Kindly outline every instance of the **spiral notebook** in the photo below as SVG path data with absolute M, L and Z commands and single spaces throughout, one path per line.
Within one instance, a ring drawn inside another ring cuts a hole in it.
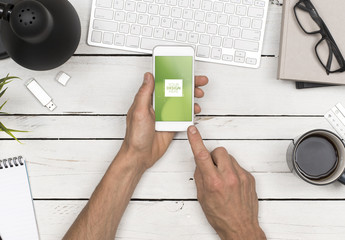
M 0 235 L 2 240 L 21 240 L 23 239 L 38 240 L 39 236 L 31 193 L 30 186 L 27 173 L 25 160 L 21 156 L 0 160 Z

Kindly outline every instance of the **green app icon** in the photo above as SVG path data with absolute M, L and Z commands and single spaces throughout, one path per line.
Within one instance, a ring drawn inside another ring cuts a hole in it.
M 189 56 L 155 56 L 155 107 L 156 121 L 192 121 L 192 111 L 193 71 L 193 57 Z

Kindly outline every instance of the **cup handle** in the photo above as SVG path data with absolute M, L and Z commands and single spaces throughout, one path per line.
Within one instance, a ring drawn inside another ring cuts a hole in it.
M 338 181 L 345 185 L 345 173 L 344 171 L 340 177 L 339 177 Z

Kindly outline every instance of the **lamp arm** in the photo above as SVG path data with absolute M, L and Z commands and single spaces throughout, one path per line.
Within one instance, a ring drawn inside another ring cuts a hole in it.
M 4 20 L 9 21 L 9 20 L 12 10 L 14 6 L 13 4 L 5 4 L 0 2 L 0 20 Z

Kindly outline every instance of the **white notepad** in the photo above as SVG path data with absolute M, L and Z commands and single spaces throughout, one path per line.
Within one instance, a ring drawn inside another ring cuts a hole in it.
M 33 204 L 29 182 L 25 162 L 22 157 L 13 157 L 15 158 L 0 159 L 0 235 L 3 240 L 18 240 L 27 239 L 34 240 L 39 239 L 39 237 Z

